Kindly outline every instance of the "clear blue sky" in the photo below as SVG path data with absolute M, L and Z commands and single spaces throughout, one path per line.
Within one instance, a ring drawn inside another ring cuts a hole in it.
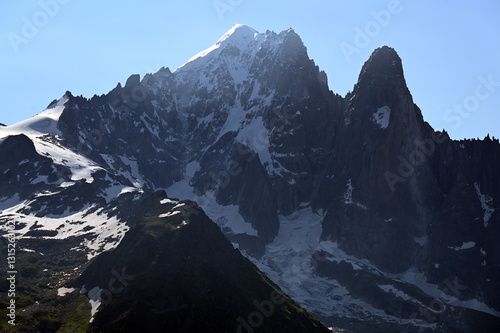
M 0 107 L 0 121 L 9 125 L 32 116 L 43 110 L 52 100 L 61 97 L 67 89 L 75 95 L 91 96 L 106 93 L 132 74 L 154 72 L 163 66 L 175 69 L 198 52 L 210 46 L 236 23 L 246 24 L 261 32 L 268 30 L 281 31 L 291 27 L 302 37 L 311 57 L 328 74 L 330 89 L 342 95 L 353 88 L 362 65 L 374 49 L 383 45 L 394 47 L 402 58 L 407 82 L 415 102 L 421 107 L 425 119 L 436 129 L 445 128 L 453 138 L 482 138 L 488 133 L 500 138 L 500 2 L 496 0 L 437 0 L 433 1 L 401 0 L 313 0 L 309 1 L 219 0 L 202 0 L 180 1 L 152 0 L 136 1 L 126 0 L 86 1 L 68 0 L 4 1 L 0 1 Z

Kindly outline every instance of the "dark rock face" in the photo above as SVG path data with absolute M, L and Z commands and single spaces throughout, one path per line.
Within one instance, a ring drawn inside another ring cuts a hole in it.
M 52 160 L 38 154 L 32 141 L 26 135 L 8 136 L 0 145 L 0 182 L 2 190 L 0 194 L 0 198 L 9 198 L 18 195 L 20 199 L 26 199 L 34 193 L 49 189 L 51 187 L 47 183 L 54 183 L 59 180 L 60 176 L 68 175 L 68 170 L 62 167 L 55 166 Z
M 497 264 L 500 257 L 500 252 L 494 239 L 498 237 L 500 229 L 495 201 L 499 194 L 499 185 L 498 164 L 500 160 L 500 152 L 498 141 L 487 138 L 483 141 L 469 140 L 457 142 L 447 141 L 442 145 L 436 171 L 440 188 L 445 195 L 436 218 L 428 228 L 429 238 L 427 271 L 432 280 L 437 281 L 441 280 L 443 275 L 453 272 L 460 272 L 460 277 L 468 287 L 463 293 L 468 297 L 479 294 L 489 304 L 498 309 L 500 297 L 494 286 L 498 284 L 497 277 L 499 273 Z M 438 270 L 432 263 L 440 264 Z
M 383 269 L 393 272 L 400 272 L 408 269 L 419 246 L 414 239 L 424 237 L 426 226 L 430 224 L 438 195 L 437 189 L 427 156 L 421 156 L 419 146 L 431 138 L 433 133 L 429 126 L 423 122 L 420 111 L 414 103 L 405 83 L 400 60 L 394 50 L 386 47 L 375 51 L 363 67 L 358 82 L 350 96 L 345 109 L 343 123 L 335 140 L 332 157 L 326 166 L 327 174 L 335 176 L 326 180 L 320 190 L 319 205 L 332 204 L 325 219 L 323 237 L 339 241 L 341 247 L 357 256 L 370 259 Z M 418 172 L 413 172 L 413 164 L 402 165 L 407 159 L 419 159 Z M 404 182 L 392 184 L 397 180 L 403 180 L 399 170 L 403 170 Z M 324 201 L 333 195 L 337 197 L 330 203 Z M 398 260 L 392 260 L 394 253 L 398 253 Z M 376 117 L 385 117 L 379 124 Z

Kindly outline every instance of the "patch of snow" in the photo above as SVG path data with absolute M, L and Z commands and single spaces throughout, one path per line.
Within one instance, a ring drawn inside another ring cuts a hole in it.
M 259 116 L 255 118 L 248 124 L 240 130 L 239 129 L 238 134 L 236 137 L 237 141 L 244 144 L 251 149 L 257 153 L 262 164 L 269 172 L 272 168 L 273 160 L 269 151 L 269 133 L 267 129 L 264 124 L 263 117 Z
M 181 207 L 185 206 L 185 203 L 177 203 L 172 209 L 174 210 Z
M 209 123 L 213 120 L 214 116 L 214 113 L 209 113 L 208 115 L 202 118 L 198 118 L 197 120 L 198 126 L 201 124 L 205 123 Z
M 257 230 L 254 229 L 251 224 L 245 221 L 239 212 L 239 207 L 234 205 L 223 206 L 215 202 L 211 202 L 207 204 L 205 200 L 205 204 L 201 206 L 207 215 L 212 219 L 222 228 L 228 228 L 234 234 L 245 234 L 253 236 L 257 236 Z M 206 195 L 212 196 L 215 194 L 209 193 Z
M 123 185 L 115 181 L 107 174 L 105 180 L 111 184 L 111 185 L 103 189 L 103 193 L 100 196 L 104 198 L 108 204 L 110 202 L 114 199 L 124 194 L 131 193 L 144 193 L 143 189 L 141 188 L 139 183 L 135 183 L 136 187 L 132 187 Z
M 483 210 L 483 219 L 484 227 L 487 227 L 492 215 L 495 211 L 493 207 L 493 199 L 491 196 L 484 194 L 481 193 L 480 186 L 478 182 L 474 183 L 474 184 L 478 198 L 481 204 L 481 206 Z
M 343 251 L 339 248 L 337 242 L 333 242 L 329 240 L 319 242 L 316 250 L 325 252 L 329 255 L 324 259 L 326 260 L 339 263 L 343 261 L 348 263 L 352 266 L 354 270 L 368 270 L 376 274 L 383 274 L 366 259 L 360 259 L 354 256 L 350 255 Z
M 347 188 L 345 193 L 344 196 L 344 203 L 347 204 L 353 204 L 363 209 L 364 210 L 368 209 L 366 206 L 358 202 L 354 202 L 353 199 L 352 194 L 353 196 L 353 192 L 354 186 L 353 188 L 351 179 L 349 179 L 346 185 Z
M 160 129 L 158 125 L 157 126 L 153 120 L 153 125 L 151 125 L 148 119 L 148 118 L 151 119 L 146 114 L 142 114 L 140 118 L 150 133 L 160 140 L 161 140 L 159 133 Z
M 167 199 L 162 199 L 160 202 L 160 204 L 169 204 L 173 203 L 172 204 L 177 202 L 178 201 L 174 201 L 170 199 L 166 198 Z
M 47 184 L 49 183 L 47 175 L 38 175 L 37 178 L 34 179 L 29 182 L 32 184 L 36 184 L 43 183 Z
M 456 251 L 464 250 L 472 248 L 476 245 L 476 243 L 472 241 L 468 241 L 470 242 L 463 242 L 463 244 L 461 246 L 457 247 L 448 246 L 448 248 L 449 248 Z
M 12 197 L 6 197 L 0 198 L 0 214 L 3 213 L 3 210 L 10 208 L 10 207 L 19 205 L 21 202 L 18 194 L 16 194 Z
M 142 176 L 139 171 L 139 167 L 136 159 L 131 158 L 126 156 L 119 156 L 120 160 L 127 166 L 129 170 L 123 170 L 122 169 L 121 174 L 130 180 L 130 181 L 134 186 L 138 188 L 142 188 L 144 184 L 143 179 L 142 181 Z
M 402 291 L 396 288 L 395 286 L 391 285 L 377 285 L 380 289 L 387 293 L 390 293 L 394 295 L 407 301 L 410 301 L 418 304 L 422 306 L 424 306 L 422 303 L 416 300 Z
M 241 101 L 238 99 L 233 107 L 228 111 L 228 115 L 224 124 L 221 128 L 220 132 L 218 134 L 216 141 L 217 141 L 224 135 L 229 132 L 236 132 L 240 130 L 245 119 L 245 113 L 241 105 Z
M 143 190 L 135 187 L 123 187 L 119 193 L 118 196 L 120 196 L 124 194 L 130 193 L 134 193 L 136 192 L 141 193 L 145 192 Z
M 86 216 L 86 221 L 85 226 L 94 226 L 91 232 L 95 234 L 90 240 L 86 239 L 82 244 L 91 250 L 87 256 L 89 260 L 94 257 L 103 252 L 117 247 L 127 232 L 130 228 L 123 222 L 119 221 L 117 217 L 111 217 L 95 215 L 91 216 Z M 104 222 L 102 218 L 106 218 Z
M 161 214 L 157 217 L 161 218 L 165 218 L 173 216 L 181 213 L 181 211 L 172 211 L 170 212 Z
M 393 276 L 398 280 L 409 283 L 414 285 L 430 296 L 447 304 L 460 307 L 472 309 L 478 311 L 487 313 L 500 318 L 500 312 L 487 306 L 486 304 L 475 299 L 464 301 L 459 300 L 456 296 L 460 296 L 460 292 L 461 288 L 465 288 L 468 286 L 462 286 L 459 281 L 450 281 L 447 279 L 443 282 L 447 286 L 445 291 L 455 293 L 455 296 L 447 294 L 436 285 L 427 282 L 426 276 L 422 273 L 414 269 L 410 269 L 404 273 Z
M 391 110 L 388 106 L 384 106 L 379 108 L 378 108 L 377 112 L 374 113 L 372 117 L 373 122 L 379 126 L 380 128 L 384 129 L 388 127 L 390 119 Z
M 313 264 L 311 258 L 319 243 L 322 230 L 321 222 L 323 217 L 312 212 L 311 206 L 287 216 L 279 215 L 280 227 L 278 234 L 272 243 L 268 244 L 264 256 L 259 260 L 250 257 L 269 277 L 288 293 L 297 301 L 303 304 L 311 302 L 315 295 L 310 292 L 304 292 L 303 286 L 310 283 L 314 284 L 315 277 Z
M 61 297 L 63 297 L 68 294 L 71 293 L 77 289 L 72 288 L 68 288 L 62 287 L 57 290 L 57 295 Z
M 111 169 L 112 167 L 113 169 L 115 161 L 114 157 L 108 154 L 100 154 L 101 156 Z
M 464 301 L 462 301 L 455 297 L 451 297 L 448 303 L 448 304 L 460 307 L 472 309 L 478 311 L 487 313 L 500 318 L 500 312 L 493 309 L 488 306 L 483 302 L 480 302 L 480 301 L 476 299 L 472 299 Z
M 98 287 L 94 287 L 96 288 L 91 289 L 88 293 L 89 302 L 91 306 L 91 318 L 89 322 L 90 323 L 92 323 L 94 319 L 95 314 L 97 313 L 98 309 L 101 304 L 101 295 L 102 289 Z
M 191 179 L 200 168 L 200 166 L 199 162 L 195 161 L 191 161 L 193 162 L 188 163 L 185 170 L 186 173 L 185 174 L 188 179 Z
M 351 179 L 349 179 L 346 185 L 347 187 L 346 192 L 344 195 L 344 203 L 347 204 L 353 204 L 352 197 L 353 188 Z

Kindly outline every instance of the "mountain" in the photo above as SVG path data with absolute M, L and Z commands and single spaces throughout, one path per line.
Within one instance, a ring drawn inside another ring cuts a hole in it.
M 40 114 L 19 124 L 0 128 L 0 220 L 5 234 L 14 221 L 19 243 L 20 287 L 31 298 L 18 301 L 20 307 L 36 314 L 38 330 L 52 331 L 86 327 L 93 331 L 136 330 L 137 318 L 147 318 L 153 327 L 170 327 L 175 331 L 197 331 L 198 324 L 209 329 L 252 331 L 322 331 L 298 304 L 326 325 L 358 332 L 495 332 L 500 325 L 500 248 L 495 241 L 500 234 L 498 219 L 500 147 L 497 139 L 454 141 L 425 122 L 406 85 L 402 63 L 395 50 L 386 46 L 376 49 L 364 65 L 352 91 L 343 97 L 330 91 L 326 74 L 311 60 L 301 39 L 293 30 L 259 33 L 246 25 L 235 25 L 209 49 L 202 51 L 173 72 L 168 67 L 142 77 L 135 75 L 106 94 L 88 99 L 67 92 Z M 281 295 L 281 290 L 290 296 L 274 316 L 255 329 L 231 318 L 246 318 L 273 291 Z M 134 277 L 117 296 L 107 284 L 126 274 Z M 62 298 L 53 295 L 75 288 L 86 291 L 85 296 L 71 292 Z M 103 291 L 114 297 L 108 304 L 102 304 Z M 57 314 L 47 308 L 66 304 Z M 188 213 L 176 206 L 190 207 Z M 28 287 L 42 276 L 42 282 Z M 233 247 L 252 262 L 242 258 Z

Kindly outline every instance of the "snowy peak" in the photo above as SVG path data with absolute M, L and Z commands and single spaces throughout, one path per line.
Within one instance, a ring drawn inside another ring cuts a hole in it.
M 278 34 L 269 30 L 264 33 L 259 33 L 254 29 L 246 25 L 240 24 L 236 24 L 223 35 L 215 44 L 192 57 L 183 65 L 178 68 L 175 72 L 184 72 L 199 69 L 207 65 L 224 54 L 239 58 L 248 64 L 251 63 L 251 59 L 263 48 L 276 50 L 277 47 L 286 51 L 281 56 L 285 59 L 291 55 L 289 51 L 296 52 L 307 52 L 299 36 L 291 28 Z
M 243 40 L 253 39 L 256 35 L 260 34 L 255 30 L 247 25 L 239 24 L 235 24 L 232 28 L 225 33 L 217 42 L 216 45 L 221 45 L 224 43 L 237 43 Z
M 241 51 L 247 48 L 251 41 L 265 38 L 264 35 L 260 34 L 255 30 L 248 26 L 240 24 L 236 24 L 223 35 L 214 45 L 190 58 L 186 63 L 178 68 L 177 71 L 189 71 L 203 66 L 215 58 L 227 47 L 235 47 Z

